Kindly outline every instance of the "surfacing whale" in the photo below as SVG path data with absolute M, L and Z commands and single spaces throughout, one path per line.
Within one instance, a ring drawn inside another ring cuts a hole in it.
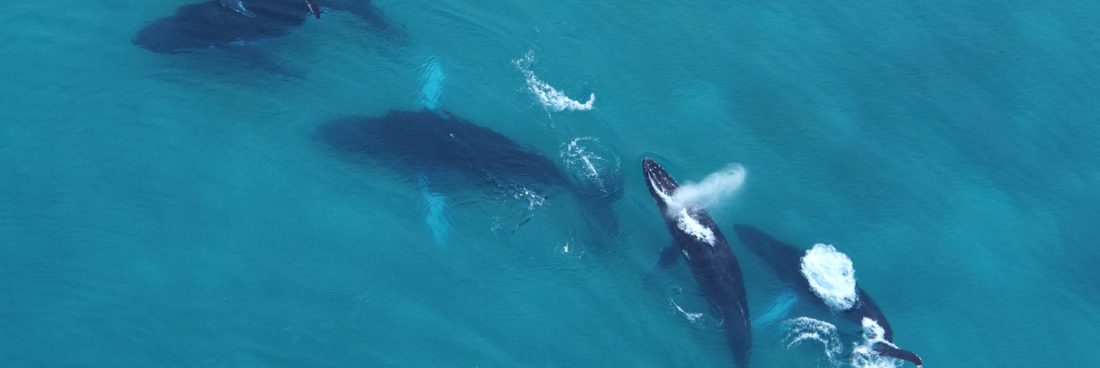
M 741 242 L 753 251 L 771 268 L 775 271 L 782 280 L 808 299 L 821 301 L 822 305 L 842 317 L 864 326 L 869 322 L 881 328 L 884 341 L 873 345 L 874 350 L 883 355 L 909 361 L 918 366 L 922 366 L 922 361 L 916 354 L 899 348 L 893 344 L 893 331 L 891 325 L 875 302 L 862 288 L 855 286 L 851 306 L 840 310 L 829 307 L 830 302 L 822 299 L 813 289 L 803 270 L 803 258 L 808 252 L 782 242 L 758 229 L 749 225 L 738 224 L 733 227 Z
M 576 197 L 579 204 L 585 207 L 605 230 L 615 233 L 617 224 L 610 205 L 622 194 L 618 186 L 610 190 L 598 188 L 589 182 L 572 177 L 547 157 L 498 133 L 446 112 L 423 109 L 418 111 L 391 111 L 380 117 L 351 116 L 333 119 L 321 125 L 316 132 L 316 137 L 331 147 L 345 159 L 363 164 L 382 167 L 409 180 L 427 181 L 433 192 L 470 188 L 491 191 L 526 191 L 545 197 L 555 188 L 562 188 Z
M 253 42 L 283 36 L 295 28 L 303 25 L 309 16 L 320 17 L 316 2 L 298 0 L 209 0 L 204 2 L 180 6 L 173 15 L 152 21 L 138 31 L 132 41 L 136 45 L 156 53 L 171 54 L 186 53 L 211 49 L 221 50 L 232 54 L 251 65 L 278 71 L 278 67 L 263 52 L 248 50 Z M 401 33 L 383 17 L 381 11 L 372 5 L 369 0 L 325 0 L 325 4 L 336 10 L 350 12 L 363 20 L 372 31 L 395 38 Z
M 660 267 L 668 267 L 682 255 L 708 301 L 716 307 L 716 311 L 722 318 L 727 341 L 738 367 L 747 368 L 751 346 L 751 332 L 746 294 L 740 266 L 718 226 L 703 208 L 693 205 L 679 208 L 680 204 L 671 203 L 673 194 L 678 189 L 678 184 L 657 161 L 645 157 L 642 162 L 643 172 L 651 195 L 655 201 L 673 239 L 673 243 L 662 251 L 659 263 Z

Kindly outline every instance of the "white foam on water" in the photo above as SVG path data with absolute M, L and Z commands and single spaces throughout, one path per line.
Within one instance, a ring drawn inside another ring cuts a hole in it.
M 885 340 L 885 334 L 884 329 L 874 320 L 866 317 L 862 319 L 863 335 L 864 342 L 853 344 L 853 349 L 850 361 L 851 366 L 855 368 L 895 368 L 900 367 L 903 363 L 901 360 L 881 355 L 874 351 L 873 346 L 877 343 L 883 343 L 895 347 L 895 345 Z
M 746 177 L 746 171 L 742 165 L 734 163 L 727 166 L 721 170 L 713 173 L 704 178 L 701 182 L 696 183 L 688 182 L 678 187 L 667 201 L 670 214 L 677 212 L 682 208 L 694 206 L 708 207 L 720 204 L 736 193 L 742 186 Z
M 434 110 L 439 107 L 441 98 L 443 91 L 443 85 L 446 79 L 438 59 L 431 57 L 419 68 L 423 71 L 421 92 L 417 99 L 417 103 L 430 110 Z
M 700 312 L 695 313 L 689 312 L 683 309 L 680 305 L 675 302 L 675 300 L 670 298 L 669 300 L 671 305 L 690 322 L 696 322 L 704 316 L 704 313 Z
M 544 205 L 546 198 L 537 192 L 524 187 L 519 187 L 510 193 L 516 199 L 526 200 L 528 204 L 527 210 L 532 211 L 535 209 Z
M 546 110 L 554 112 L 559 112 L 567 110 L 574 111 L 586 111 L 591 110 L 594 106 L 596 94 L 591 92 L 587 100 L 582 103 L 569 97 L 563 92 L 555 88 L 549 84 L 539 79 L 531 68 L 535 60 L 534 53 L 530 50 L 523 58 L 512 61 L 524 76 L 527 84 L 527 89 L 534 94 Z
M 563 145 L 559 154 L 569 171 L 591 182 L 602 192 L 608 192 L 610 184 L 603 182 L 607 178 L 612 176 L 619 170 L 620 161 L 612 155 L 600 144 L 598 139 L 593 137 L 578 137 Z M 604 152 L 601 156 L 597 151 Z M 610 155 L 611 159 L 603 157 Z
M 836 358 L 843 352 L 843 347 L 836 326 L 827 322 L 803 316 L 787 320 L 783 322 L 783 328 L 786 334 L 783 340 L 786 348 L 790 349 L 807 341 L 817 342 L 822 344 L 826 358 L 831 362 L 835 362 Z
M 715 236 L 713 230 L 700 223 L 690 215 L 687 209 L 681 208 L 679 213 L 676 214 L 677 225 L 680 230 L 708 244 L 713 247 L 715 242 Z
M 855 271 L 851 260 L 843 253 L 838 251 L 831 245 L 818 243 L 808 250 L 801 260 L 801 272 L 807 280 L 813 292 L 818 296 L 834 311 L 842 311 L 852 308 L 857 302 Z

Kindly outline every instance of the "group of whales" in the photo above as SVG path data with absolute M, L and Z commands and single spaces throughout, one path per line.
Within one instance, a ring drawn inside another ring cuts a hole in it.
M 676 203 L 674 196 L 679 184 L 659 163 L 649 158 L 643 158 L 642 167 L 647 186 L 661 213 L 675 244 L 663 249 L 658 265 L 663 268 L 670 266 L 682 255 L 707 300 L 713 305 L 723 323 L 728 344 L 739 367 L 747 367 L 751 342 L 751 329 L 744 284 L 740 267 L 721 230 L 705 210 L 698 205 Z M 908 361 L 921 368 L 923 360 L 914 353 L 897 347 L 893 342 L 893 331 L 885 316 L 868 294 L 860 288 L 855 287 L 846 305 L 838 307 L 817 293 L 802 266 L 804 252 L 793 246 L 786 244 L 751 226 L 739 224 L 733 227 L 740 241 L 760 257 L 792 288 L 846 319 L 860 323 L 873 342 L 872 349 L 881 355 Z
M 417 177 L 424 186 L 426 179 L 440 187 L 521 188 L 543 195 L 550 188 L 560 188 L 575 196 L 605 232 L 614 233 L 616 224 L 610 205 L 621 195 L 621 185 L 615 178 L 606 178 L 612 185 L 598 185 L 572 177 L 549 158 L 502 135 L 446 112 L 427 109 L 416 111 L 392 111 L 380 117 L 355 116 L 333 119 L 317 128 L 316 137 L 350 161 L 365 160 L 408 178 Z M 747 367 L 752 343 L 751 329 L 744 282 L 738 261 L 717 224 L 700 205 L 676 203 L 673 198 L 679 184 L 660 164 L 649 157 L 642 160 L 643 176 L 675 244 L 662 250 L 658 264 L 661 268 L 671 267 L 682 255 L 707 300 L 722 320 L 727 342 L 739 367 Z M 254 41 L 282 36 L 311 16 L 319 19 L 322 11 L 315 0 L 210 0 L 179 7 L 174 15 L 153 21 L 139 31 L 133 41 L 136 45 L 157 53 L 182 53 L 206 49 L 226 50 L 238 53 Z M 876 304 L 863 289 L 856 287 L 850 304 L 839 308 L 816 293 L 801 266 L 804 252 L 751 226 L 738 224 L 733 229 L 740 241 L 768 264 L 789 286 L 843 318 L 860 323 L 865 329 L 879 334 L 871 348 L 879 354 L 907 361 L 922 367 L 921 357 L 894 345 L 891 325 Z M 369 0 L 324 0 L 326 6 L 356 15 L 378 30 L 392 29 Z M 241 53 L 252 58 L 252 63 L 269 63 L 265 57 Z

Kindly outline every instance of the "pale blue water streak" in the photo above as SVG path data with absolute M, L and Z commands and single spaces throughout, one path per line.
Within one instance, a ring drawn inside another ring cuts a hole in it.
M 140 26 L 187 2 L 62 1 L 9 3 L 0 23 L 0 102 L 0 357 L 7 366 L 731 366 L 732 360 L 718 328 L 691 322 L 669 305 L 679 287 L 692 291 L 696 284 L 682 264 L 655 286 L 643 279 L 669 238 L 637 171 L 640 156 L 655 155 L 681 180 L 697 180 L 733 161 L 745 164 L 749 178 L 734 202 L 709 210 L 728 235 L 734 222 L 751 223 L 803 248 L 820 241 L 835 244 L 854 260 L 859 281 L 891 319 L 898 344 L 920 353 L 930 367 L 1087 366 L 1100 339 L 1100 283 L 1097 279 L 1100 203 L 1100 76 L 1100 5 L 1093 2 L 883 2 L 871 4 L 784 2 L 376 1 L 376 5 L 408 33 L 401 42 L 370 34 L 354 17 L 334 11 L 259 47 L 305 75 L 300 80 L 251 70 L 210 53 L 165 56 L 139 49 L 129 42 Z M 595 241 L 569 196 L 550 197 L 541 207 L 469 192 L 446 199 L 447 247 L 438 247 L 421 187 L 374 168 L 342 161 L 313 138 L 314 128 L 330 118 L 421 107 L 426 64 L 446 73 L 438 108 L 491 128 L 560 162 L 562 146 L 577 137 L 594 137 L 623 164 L 624 196 L 615 206 L 621 233 L 605 243 Z M 552 113 L 538 104 L 513 62 L 530 52 L 537 77 L 576 99 L 597 94 L 593 111 Z M 752 314 L 762 317 L 785 291 L 760 260 L 731 238 L 745 274 Z M 785 348 L 773 326 L 757 331 L 752 366 L 816 366 L 821 347 Z M 838 324 L 850 351 L 855 325 Z

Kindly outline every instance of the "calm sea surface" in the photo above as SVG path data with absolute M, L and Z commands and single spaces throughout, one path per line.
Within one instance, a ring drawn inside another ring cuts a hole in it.
M 1100 339 L 1100 75 L 1100 1 L 958 1 L 853 3 L 830 1 L 375 1 L 396 34 L 381 34 L 354 15 L 334 9 L 283 36 L 245 44 L 298 75 L 277 74 L 215 49 L 179 55 L 155 54 L 130 42 L 144 24 L 172 14 L 188 1 L 10 1 L 0 15 L 0 303 L 0 364 L 6 367 L 705 367 L 734 366 L 720 327 L 684 263 L 655 279 L 646 276 L 671 238 L 643 182 L 639 161 L 654 156 L 681 182 L 695 182 L 736 162 L 748 173 L 737 194 L 708 208 L 741 261 L 754 323 L 753 367 L 847 367 L 860 327 L 822 313 L 812 317 L 836 324 L 838 334 L 800 340 L 789 319 L 814 311 L 805 299 L 788 306 L 789 293 L 770 269 L 733 236 L 733 223 L 751 224 L 803 249 L 819 242 L 833 244 L 853 260 L 859 285 L 873 296 L 894 327 L 896 343 L 923 356 L 927 367 L 1085 367 Z M 375 116 L 425 107 L 445 111 L 506 136 L 548 158 L 578 179 L 620 178 L 622 196 L 613 206 L 616 230 L 589 226 L 583 206 L 569 194 L 431 187 L 431 177 L 409 177 L 336 155 L 314 132 L 328 120 L 347 115 Z

